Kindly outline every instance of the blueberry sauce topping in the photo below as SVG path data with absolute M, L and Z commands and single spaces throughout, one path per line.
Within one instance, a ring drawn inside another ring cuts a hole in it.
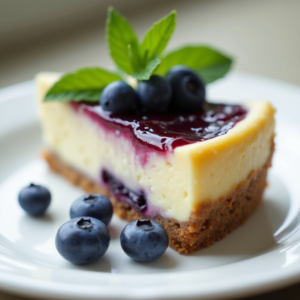
M 142 191 L 138 193 L 131 190 L 127 188 L 124 184 L 119 181 L 106 171 L 102 171 L 102 179 L 104 183 L 105 183 L 110 191 L 118 200 L 126 203 L 132 206 L 139 212 L 143 212 L 145 211 L 147 207 L 146 200 L 144 193 Z
M 214 104 L 205 102 L 203 108 L 196 110 L 192 113 L 188 112 L 169 111 L 162 113 L 138 110 L 125 114 L 112 113 L 104 111 L 100 106 L 94 106 L 83 104 L 72 103 L 74 109 L 82 111 L 95 121 L 99 123 L 107 129 L 113 131 L 117 134 L 121 134 L 129 136 L 135 148 L 139 148 L 146 152 L 150 149 L 162 152 L 171 151 L 177 147 L 201 141 L 208 140 L 212 138 L 226 134 L 238 122 L 245 118 L 247 111 L 243 106 L 237 105 Z

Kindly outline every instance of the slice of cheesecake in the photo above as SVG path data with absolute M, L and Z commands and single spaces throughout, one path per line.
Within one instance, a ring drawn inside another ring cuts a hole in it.
M 42 73 L 37 76 L 40 120 L 43 128 L 43 137 L 47 147 L 43 154 L 51 169 L 61 174 L 74 184 L 79 186 L 89 193 L 95 192 L 108 194 L 114 206 L 114 211 L 121 217 L 130 221 L 140 218 L 151 218 L 161 223 L 169 233 L 170 246 L 182 253 L 188 253 L 210 245 L 223 237 L 245 221 L 260 203 L 266 183 L 267 170 L 270 166 L 274 147 L 274 109 L 268 102 L 262 101 L 251 102 L 242 106 L 234 105 L 206 103 L 201 111 L 181 114 L 170 112 L 163 114 L 136 112 L 129 114 L 115 114 L 103 111 L 100 106 L 94 106 L 83 103 L 42 102 L 47 91 L 60 76 L 54 73 Z

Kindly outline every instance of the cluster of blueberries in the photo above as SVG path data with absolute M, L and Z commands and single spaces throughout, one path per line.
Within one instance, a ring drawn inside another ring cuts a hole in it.
M 98 194 L 89 194 L 81 197 L 74 201 L 70 210 L 70 215 L 71 219 L 60 227 L 57 233 L 55 243 L 58 251 L 62 257 L 75 264 L 85 264 L 94 262 L 104 255 L 108 248 L 110 241 L 110 235 L 107 226 L 111 220 L 113 212 L 113 208 L 111 202 L 106 196 Z M 131 222 L 124 227 L 120 238 L 121 246 L 125 253 L 131 258 L 138 261 L 145 262 L 153 261 L 163 255 L 167 248 L 169 239 L 166 231 L 162 225 L 152 220 L 145 219 Z M 51 201 L 51 195 L 48 189 L 40 185 L 31 184 L 20 191 L 18 200 L 21 207 L 29 214 L 33 216 L 38 216 L 44 213 L 49 206 Z
M 103 110 L 115 113 L 126 113 L 137 109 L 141 107 L 154 112 L 163 112 L 170 108 L 182 111 L 189 111 L 201 108 L 205 98 L 205 85 L 199 76 L 192 70 L 183 66 L 175 66 L 169 70 L 165 77 L 163 77 L 156 75 L 152 75 L 149 80 L 144 80 L 140 81 L 136 91 L 129 85 L 123 81 L 116 81 L 106 86 L 103 91 L 100 98 L 100 104 Z

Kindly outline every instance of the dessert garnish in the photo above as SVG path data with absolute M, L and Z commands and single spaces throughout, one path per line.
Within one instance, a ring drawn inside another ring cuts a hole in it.
M 101 105 L 104 111 L 108 111 L 118 113 L 122 113 L 131 111 L 137 108 L 138 104 L 138 98 L 136 93 L 132 87 L 126 83 L 122 81 L 115 81 L 105 87 L 101 95 Z
M 88 216 L 93 217 L 101 221 L 107 226 L 111 220 L 113 212 L 113 208 L 111 203 L 109 199 L 105 196 L 100 194 L 88 194 L 78 198 L 78 199 L 74 201 L 70 209 L 70 218 L 72 219 L 76 217 L 84 216 Z
M 20 206 L 29 214 L 33 216 L 38 216 L 43 214 L 49 206 L 51 201 L 51 195 L 49 191 L 46 187 L 32 183 L 30 185 L 22 189 L 19 194 L 18 199 Z
M 171 86 L 168 81 L 164 78 L 160 76 L 156 75 L 152 75 L 149 80 L 144 80 L 138 83 L 137 93 L 142 106 L 150 111 L 165 111 L 171 102 L 172 92 Z
M 143 219 L 134 221 L 125 226 L 121 234 L 120 240 L 122 248 L 127 255 L 134 260 L 144 262 L 149 262 L 159 258 L 164 254 L 168 246 L 169 240 L 168 234 L 162 225 L 155 221 L 147 219 Z
M 166 78 L 170 84 L 173 92 L 172 98 L 174 107 L 181 111 L 191 111 L 196 110 L 202 107 L 205 100 L 205 95 L 206 93 L 204 84 L 200 77 L 194 71 L 182 66 L 175 66 L 170 69 L 166 76 Z
M 106 35 L 110 54 L 117 67 L 115 72 L 106 70 L 98 67 L 80 69 L 73 73 L 66 74 L 51 87 L 45 96 L 44 101 L 76 102 L 97 103 L 99 99 L 104 110 L 125 113 L 138 107 L 136 93 L 131 87 L 137 88 L 138 101 L 141 106 L 152 111 L 163 111 L 172 106 L 172 101 L 178 109 L 190 110 L 201 106 L 205 98 L 205 89 L 204 84 L 208 84 L 225 75 L 231 67 L 232 59 L 226 55 L 210 47 L 202 45 L 195 45 L 185 46 L 167 53 L 164 52 L 175 28 L 176 22 L 176 12 L 173 11 L 150 27 L 141 42 L 138 38 L 132 27 L 124 17 L 113 8 L 109 8 L 106 24 Z
M 105 254 L 109 246 L 110 240 L 110 235 L 108 230 L 104 223 L 95 218 L 89 217 L 77 217 L 63 224 L 58 230 L 55 241 L 56 247 L 61 256 L 67 260 L 75 264 L 88 264 L 97 260 Z

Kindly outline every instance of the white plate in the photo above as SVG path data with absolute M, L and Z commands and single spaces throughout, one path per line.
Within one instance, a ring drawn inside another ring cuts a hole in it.
M 119 242 L 119 236 L 125 222 L 115 217 L 109 227 L 112 238 L 110 247 L 104 257 L 91 266 L 75 266 L 62 259 L 55 249 L 54 240 L 58 227 L 69 219 L 68 213 L 71 202 L 83 192 L 49 171 L 46 165 L 37 155 L 42 145 L 34 101 L 35 95 L 34 82 L 29 81 L 0 90 L 0 288 L 11 292 L 39 297 L 79 299 L 161 299 L 218 298 L 233 297 L 252 294 L 280 287 L 300 280 L 300 218 L 300 176 L 300 88 L 289 84 L 256 76 L 235 73 L 209 87 L 209 98 L 237 102 L 247 99 L 270 99 L 278 111 L 276 116 L 277 124 L 276 150 L 273 166 L 269 174 L 269 187 L 266 191 L 263 203 L 246 224 L 236 230 L 221 241 L 208 248 L 186 256 L 181 255 L 169 248 L 165 255 L 155 262 L 145 264 L 133 262 L 122 252 Z M 41 218 L 29 218 L 17 204 L 17 196 L 20 189 L 31 181 L 44 184 L 50 188 L 53 198 L 48 214 Z

